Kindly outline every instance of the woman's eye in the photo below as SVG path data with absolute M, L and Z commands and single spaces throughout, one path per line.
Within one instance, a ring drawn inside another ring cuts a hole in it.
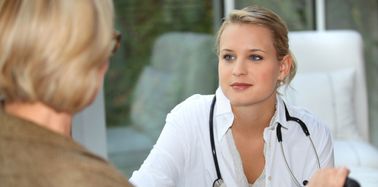
M 231 61 L 235 59 L 235 56 L 227 54 L 225 54 L 224 56 L 223 54 L 223 59 L 227 61 Z
M 251 55 L 250 58 L 250 60 L 255 61 L 259 61 L 263 59 L 263 57 L 259 55 Z

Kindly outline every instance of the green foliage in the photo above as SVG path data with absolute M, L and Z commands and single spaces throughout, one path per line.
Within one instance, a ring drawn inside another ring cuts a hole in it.
M 206 33 L 211 33 L 213 17 L 211 0 L 167 0 L 163 1 L 155 0 L 115 0 L 116 16 L 116 22 L 117 28 L 123 35 L 121 48 L 111 60 L 111 64 L 105 82 L 105 97 L 107 116 L 107 124 L 111 126 L 129 124 L 129 115 L 133 91 L 143 67 L 149 63 L 153 43 L 157 37 L 166 32 L 173 31 L 186 31 Z

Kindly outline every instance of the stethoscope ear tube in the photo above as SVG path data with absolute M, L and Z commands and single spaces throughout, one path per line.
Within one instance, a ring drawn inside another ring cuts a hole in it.
M 277 135 L 278 142 L 282 142 L 282 135 L 281 128 L 282 126 L 279 122 L 277 125 L 277 133 L 276 131 Z
M 211 104 L 209 118 L 209 125 L 210 139 L 212 151 L 213 158 L 216 171 L 217 175 L 217 179 L 215 180 L 213 185 L 217 183 L 217 181 L 220 181 L 221 183 L 222 179 L 221 173 L 220 171 L 218 161 L 216 152 L 214 139 L 213 126 L 213 117 L 216 100 L 216 99 L 215 95 L 214 97 Z
M 303 121 L 298 118 L 291 116 L 290 115 L 288 111 L 287 107 L 285 103 L 283 103 L 285 108 L 285 116 L 287 121 L 294 121 L 300 125 L 303 131 L 306 136 L 310 136 L 309 130 L 308 129 L 306 125 Z
M 213 182 L 213 186 L 224 186 L 224 183 L 221 174 L 218 162 L 215 145 L 214 139 L 213 120 L 214 111 L 216 100 L 216 96 L 214 96 L 211 104 L 209 116 L 209 129 L 211 148 L 213 158 L 217 176 L 217 179 Z M 319 157 L 315 148 L 315 146 L 311 138 L 310 134 L 306 125 L 303 121 L 298 118 L 290 116 L 290 115 L 287 108 L 285 103 L 284 102 L 285 109 L 286 121 L 294 121 L 300 125 L 304 133 L 309 139 L 311 143 L 315 156 L 316 154 L 317 165 L 318 163 L 318 168 L 320 168 L 320 162 Z M 285 155 L 284 150 L 282 143 L 283 139 L 281 130 L 282 126 L 279 122 L 276 127 L 277 139 L 279 143 L 281 148 L 281 152 L 287 167 L 293 180 L 296 184 L 298 186 L 302 186 L 294 175 L 294 174 L 289 165 Z M 306 179 L 304 182 L 303 180 L 303 185 L 306 185 L 308 181 Z
M 287 108 L 285 103 L 284 102 L 286 120 L 289 121 L 294 121 L 301 126 L 302 129 L 304 133 L 309 140 L 311 144 L 313 150 L 316 157 L 317 165 L 320 170 L 320 160 L 318 155 L 316 149 L 309 132 L 307 127 L 303 121 L 298 118 L 290 116 L 290 115 Z M 279 143 L 281 148 L 281 152 L 288 170 L 292 179 L 296 184 L 296 185 L 300 187 L 302 186 L 299 182 L 298 180 L 293 173 L 289 165 L 285 155 L 282 143 L 282 134 L 281 130 L 282 126 L 280 123 L 278 123 L 276 129 L 276 131 L 277 139 Z M 309 182 L 306 180 L 304 182 L 303 180 L 303 185 L 305 185 Z

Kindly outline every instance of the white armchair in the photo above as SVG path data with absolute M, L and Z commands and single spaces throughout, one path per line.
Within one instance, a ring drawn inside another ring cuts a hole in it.
M 357 179 L 363 187 L 374 187 L 378 186 L 378 150 L 369 143 L 369 134 L 368 111 L 363 51 L 363 45 L 361 37 L 356 31 L 305 31 L 303 32 L 292 32 L 289 34 L 290 44 L 290 49 L 296 58 L 298 65 L 298 69 L 297 74 L 292 83 L 291 86 L 281 91 L 286 98 L 287 102 L 304 107 L 318 116 L 328 124 L 334 138 L 335 154 L 335 162 L 336 166 L 346 166 L 351 169 L 351 177 Z

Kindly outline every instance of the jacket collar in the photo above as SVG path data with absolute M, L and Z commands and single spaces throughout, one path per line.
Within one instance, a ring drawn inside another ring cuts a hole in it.
M 214 127 L 216 130 L 217 136 L 219 141 L 220 141 L 232 125 L 234 118 L 234 116 L 232 112 L 231 105 L 229 100 L 224 94 L 220 87 L 218 87 L 215 94 L 216 98 L 217 98 L 214 110 Z M 278 122 L 282 125 L 284 129 L 288 129 L 288 125 L 286 119 L 285 112 L 285 108 L 283 99 L 277 94 L 276 99 L 277 103 L 276 104 L 276 111 L 274 115 L 271 120 L 270 124 L 268 128 L 275 128 L 278 123 Z

